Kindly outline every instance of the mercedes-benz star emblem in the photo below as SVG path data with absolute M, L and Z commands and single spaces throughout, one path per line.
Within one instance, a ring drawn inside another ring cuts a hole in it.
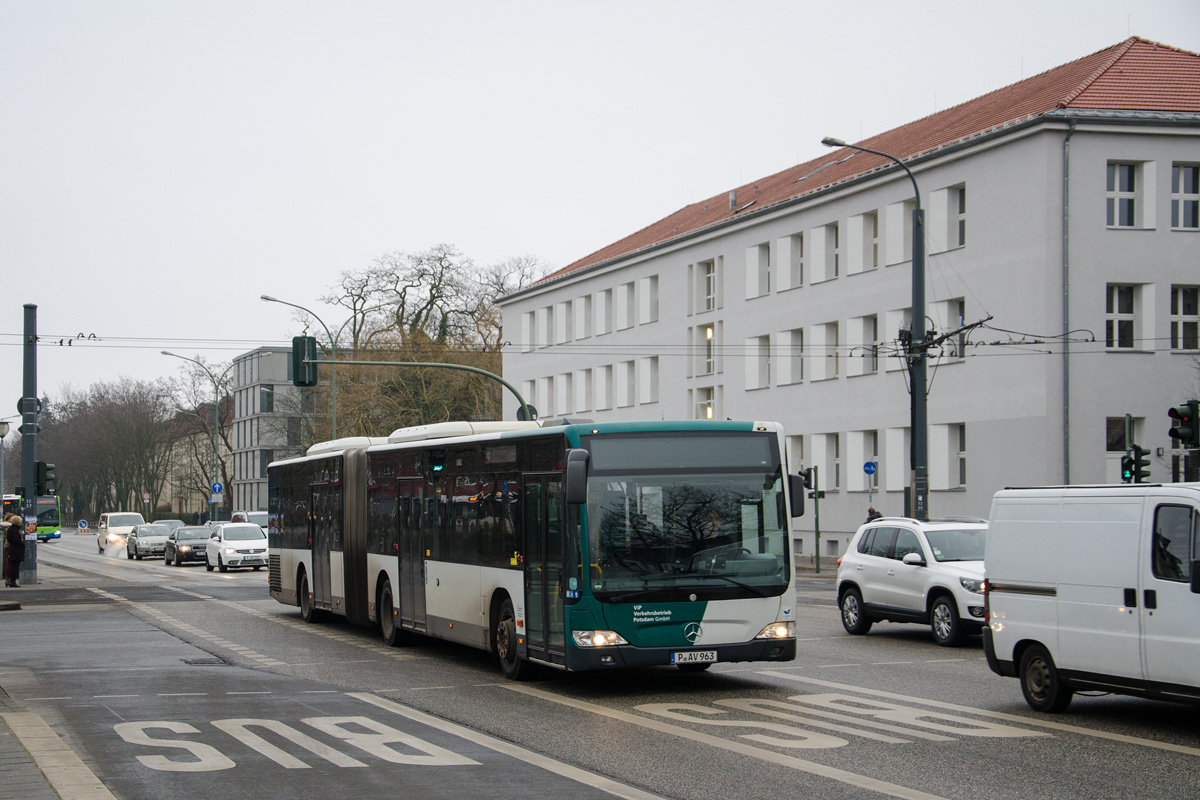
M 693 644 L 699 639 L 702 634 L 702 629 L 700 624 L 696 622 L 692 622 L 685 625 L 684 630 L 684 635 L 688 642 Z

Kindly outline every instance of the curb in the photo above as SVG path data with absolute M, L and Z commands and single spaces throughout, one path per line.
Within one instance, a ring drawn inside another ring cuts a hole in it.
M 60 739 L 39 715 L 23 711 L 0 712 L 0 717 L 53 789 L 62 800 L 117 800 L 114 796 L 78 756 Z

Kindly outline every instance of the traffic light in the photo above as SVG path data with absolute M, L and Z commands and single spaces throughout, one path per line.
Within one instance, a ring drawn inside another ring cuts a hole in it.
M 292 347 L 292 363 L 293 385 L 299 387 L 311 387 L 317 385 L 316 339 L 311 336 L 298 336 L 293 338 Z
M 805 489 L 813 489 L 813 468 L 808 468 L 799 471 L 798 473 Z
M 1131 449 L 1134 463 L 1133 480 L 1134 483 L 1144 483 L 1149 482 L 1150 472 L 1149 451 L 1135 443 Z
M 50 482 L 56 484 L 55 465 L 39 461 L 36 464 L 36 472 L 35 489 L 36 495 L 45 495 L 51 493 L 49 486 Z
M 1200 448 L 1200 425 L 1198 419 L 1200 408 L 1200 401 L 1190 400 L 1177 407 L 1169 409 L 1168 416 L 1173 420 L 1177 420 L 1179 424 L 1174 424 L 1169 431 L 1169 435 L 1175 442 L 1176 447 L 1191 449 Z
M 1134 482 L 1134 458 L 1128 454 L 1122 457 L 1121 464 L 1121 479 L 1122 483 L 1130 483 Z

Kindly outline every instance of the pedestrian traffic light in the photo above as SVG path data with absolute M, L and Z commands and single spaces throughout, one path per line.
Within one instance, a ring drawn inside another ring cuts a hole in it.
M 1134 460 L 1132 456 L 1128 454 L 1121 458 L 1121 479 L 1122 483 L 1132 483 L 1134 475 Z
M 1133 483 L 1144 483 L 1149 482 L 1150 472 L 1149 451 L 1135 443 L 1131 449 L 1134 462 Z
M 301 387 L 311 387 L 317 385 L 316 339 L 311 336 L 298 336 L 293 338 L 292 347 L 292 381 L 294 386 Z
M 36 470 L 35 491 L 37 495 L 44 495 L 52 493 L 49 487 L 51 483 L 56 483 L 55 468 L 54 464 L 38 461 L 36 464 Z
M 1169 431 L 1169 435 L 1175 442 L 1176 447 L 1192 449 L 1200 448 L 1200 425 L 1198 419 L 1200 408 L 1200 401 L 1190 400 L 1177 407 L 1169 409 L 1168 416 L 1175 421 Z

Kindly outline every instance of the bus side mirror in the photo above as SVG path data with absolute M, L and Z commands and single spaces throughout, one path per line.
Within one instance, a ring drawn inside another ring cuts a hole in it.
M 804 499 L 806 487 L 801 476 L 788 474 L 788 481 L 791 511 L 792 518 L 803 516 L 804 512 Z
M 1195 560 L 1191 562 L 1191 577 L 1190 588 L 1192 593 L 1196 594 L 1200 594 L 1200 560 Z
M 564 478 L 564 488 L 565 498 L 568 503 L 579 504 L 586 502 L 589 455 L 588 451 L 583 449 L 572 449 L 567 452 L 566 472 Z

